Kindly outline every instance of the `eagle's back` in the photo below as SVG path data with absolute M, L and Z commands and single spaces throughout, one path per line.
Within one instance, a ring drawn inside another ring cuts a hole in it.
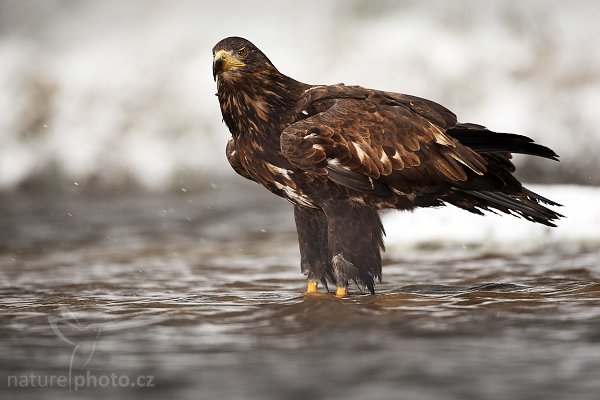
M 538 204 L 540 198 L 524 192 L 521 183 L 513 176 L 514 166 L 510 160 L 512 151 L 551 158 L 557 157 L 550 149 L 536 144 L 527 137 L 493 132 L 480 125 L 458 123 L 455 115 L 444 107 L 432 101 L 412 96 L 345 85 L 313 86 L 295 84 L 288 94 L 285 90 L 285 80 L 280 80 L 275 89 L 263 90 L 264 95 L 238 93 L 231 119 L 235 130 L 228 155 L 231 164 L 238 173 L 261 184 L 274 193 L 300 206 L 319 208 L 328 201 L 342 199 L 359 206 L 405 209 L 453 204 L 472 212 L 494 209 L 506 212 L 515 211 L 526 218 L 548 224 L 559 215 Z

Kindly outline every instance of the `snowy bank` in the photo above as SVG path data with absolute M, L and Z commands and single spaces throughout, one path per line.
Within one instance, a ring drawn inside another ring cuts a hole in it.
M 558 221 L 556 229 L 506 215 L 497 215 L 489 213 L 482 217 L 451 206 L 437 209 L 419 209 L 414 212 L 392 212 L 385 215 L 383 219 L 387 235 L 386 243 L 388 253 L 392 255 L 401 255 L 404 250 L 424 249 L 440 247 L 455 247 L 457 251 L 473 247 L 482 248 L 491 252 L 497 251 L 533 251 L 542 250 L 547 246 L 580 246 L 600 244 L 600 188 L 565 185 L 556 186 L 530 185 L 532 190 L 563 205 L 555 210 L 567 217 Z

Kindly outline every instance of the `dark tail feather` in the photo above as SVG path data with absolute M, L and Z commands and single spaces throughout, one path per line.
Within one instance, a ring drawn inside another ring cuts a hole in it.
M 535 143 L 531 138 L 517 134 L 493 132 L 480 125 L 470 124 L 459 124 L 445 132 L 462 144 L 484 155 L 489 165 L 488 172 L 491 177 L 497 177 L 502 184 L 497 187 L 490 185 L 482 190 L 485 185 L 472 184 L 470 188 L 466 185 L 460 188 L 454 188 L 460 193 L 454 193 L 458 196 L 448 196 L 445 201 L 472 212 L 481 214 L 482 210 L 503 212 L 509 214 L 516 215 L 531 221 L 554 227 L 554 221 L 564 216 L 542 205 L 560 206 L 560 204 L 539 195 L 523 187 L 512 175 L 514 168 L 507 153 L 515 153 L 531 155 L 550 159 L 558 161 L 558 155 L 549 148 Z
M 554 221 L 564 216 L 544 206 L 539 203 L 546 203 L 550 205 L 559 206 L 559 204 L 545 198 L 527 189 L 523 189 L 522 194 L 511 195 L 499 192 L 481 191 L 464 191 L 479 200 L 474 206 L 478 208 L 488 209 L 492 208 L 510 214 L 516 214 L 530 221 L 540 223 L 548 226 L 555 227 Z
M 522 191 L 526 196 L 527 196 L 534 199 L 540 203 L 543 203 L 552 206 L 562 206 L 562 205 L 542 196 L 524 187 L 523 186 Z
M 463 124 L 450 129 L 445 132 L 456 139 L 462 144 L 469 147 L 479 153 L 495 153 L 506 152 L 532 155 L 546 158 L 558 161 L 558 156 L 554 151 L 547 147 L 536 143 L 529 137 L 517 134 L 493 132 L 477 125 Z

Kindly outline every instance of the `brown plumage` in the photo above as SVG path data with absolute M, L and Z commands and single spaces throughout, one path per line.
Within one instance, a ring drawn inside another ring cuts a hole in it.
M 413 96 L 344 85 L 307 85 L 281 74 L 261 51 L 244 38 L 230 37 L 219 42 L 213 49 L 213 66 L 223 118 L 232 135 L 227 145 L 227 158 L 237 173 L 260 184 L 294 204 L 301 255 L 301 265 L 310 282 L 333 283 L 344 292 L 350 280 L 374 293 L 374 279 L 381 279 L 381 257 L 383 230 L 377 211 L 390 208 L 408 210 L 418 207 L 441 206 L 448 203 L 478 214 L 485 210 L 499 211 L 551 226 L 561 215 L 540 204 L 558 205 L 524 188 L 513 175 L 515 168 L 511 161 L 511 153 L 521 153 L 557 160 L 558 156 L 550 149 L 520 135 L 493 132 L 480 125 L 459 123 L 453 113 L 437 103 Z

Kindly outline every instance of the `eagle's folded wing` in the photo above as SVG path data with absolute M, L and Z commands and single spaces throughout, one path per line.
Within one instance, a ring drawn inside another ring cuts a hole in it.
M 332 106 L 289 126 L 281 133 L 281 149 L 283 154 L 293 165 L 306 171 L 321 175 L 327 175 L 330 180 L 360 192 L 384 195 L 389 194 L 389 187 L 408 187 L 467 181 L 469 170 L 479 176 L 485 173 L 487 162 L 483 157 L 446 134 L 443 129 L 406 105 L 381 93 L 363 98 L 343 98 L 334 100 L 328 99 Z

